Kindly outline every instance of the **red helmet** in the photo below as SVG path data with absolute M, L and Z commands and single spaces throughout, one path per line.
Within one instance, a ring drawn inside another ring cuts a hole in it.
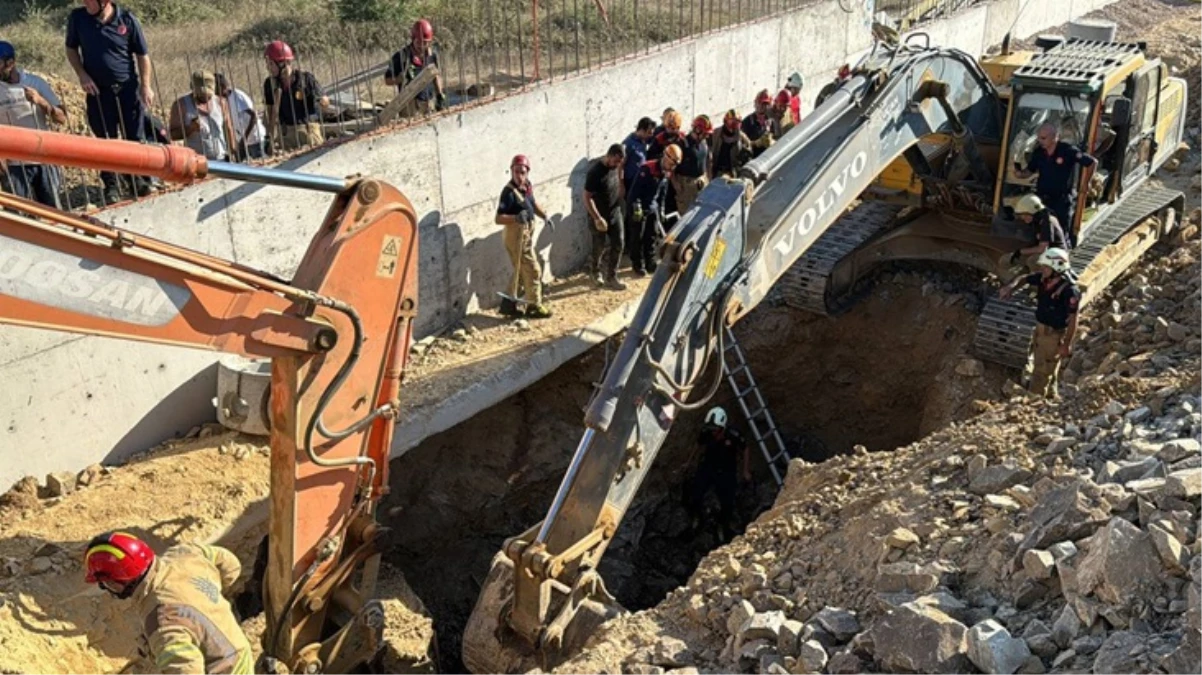
M 755 102 L 757 105 L 762 104 L 770 104 L 772 101 L 772 97 L 770 93 L 767 89 L 763 89 L 757 96 Z
M 288 44 L 281 40 L 276 40 L 267 44 L 264 54 L 267 59 L 277 63 L 279 62 L 293 60 L 294 56 L 292 49 Z
M 775 105 L 781 107 L 785 107 L 789 106 L 792 98 L 791 93 L 786 89 L 782 89 L 777 95 L 775 99 Z
M 528 171 L 532 168 L 527 156 L 520 154 L 513 157 L 510 168 L 518 166 L 523 166 Z
M 132 535 L 121 532 L 109 532 L 96 536 L 88 545 L 85 555 L 86 583 L 97 583 L 110 581 L 122 584 L 129 584 L 142 578 L 155 560 L 155 554 L 149 545 Z
M 411 37 L 416 40 L 419 36 L 424 40 L 428 41 L 433 39 L 434 35 L 433 27 L 429 21 L 425 19 L 420 19 L 414 23 L 411 29 Z
M 693 120 L 692 127 L 693 131 L 699 132 L 705 135 L 712 133 L 713 127 L 709 117 L 706 115 L 700 115 Z
M 851 71 L 849 64 L 843 64 L 840 68 L 837 75 L 840 80 L 844 80 L 850 77 Z

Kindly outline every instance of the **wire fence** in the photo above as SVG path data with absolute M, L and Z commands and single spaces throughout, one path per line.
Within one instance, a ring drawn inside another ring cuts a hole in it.
M 66 103 L 71 134 L 120 136 L 146 142 L 193 143 L 213 158 L 221 145 L 213 137 L 226 137 L 226 160 L 255 163 L 272 162 L 326 143 L 380 128 L 380 114 L 398 93 L 398 87 L 385 84 L 384 75 L 394 50 L 355 47 L 373 41 L 352 26 L 330 27 L 338 36 L 312 48 L 283 34 L 277 38 L 294 43 L 296 70 L 312 73 L 332 104 L 326 110 L 304 109 L 297 122 L 320 126 L 283 143 L 277 133 L 273 156 L 265 156 L 254 146 L 265 130 L 259 126 L 266 117 L 271 68 L 261 53 L 218 48 L 204 53 L 173 49 L 174 59 L 155 60 L 150 85 L 156 99 L 148 109 L 138 105 L 136 92 L 109 93 L 86 100 L 78 84 L 64 80 L 53 83 Z M 813 5 L 819 0 L 467 0 L 443 5 L 428 18 L 435 28 L 442 84 L 450 111 L 485 102 L 538 82 L 555 81 L 623 59 L 668 48 L 679 41 Z M 149 179 L 120 179 L 89 170 L 48 169 L 61 209 L 88 210 L 131 199 L 139 199 L 165 187 Z M 974 3 L 970 0 L 840 0 L 844 12 L 873 11 L 903 30 Z M 191 74 L 196 70 L 222 75 L 231 88 L 225 122 L 219 123 L 184 100 L 175 136 L 169 127 L 171 108 L 191 91 Z M 410 105 L 389 126 L 421 122 L 435 111 Z M 408 25 L 397 26 L 397 48 L 408 42 Z M 181 127 L 200 117 L 193 135 Z M 37 124 L 45 128 L 46 120 L 34 114 Z M 14 189 L 12 175 L 4 189 Z

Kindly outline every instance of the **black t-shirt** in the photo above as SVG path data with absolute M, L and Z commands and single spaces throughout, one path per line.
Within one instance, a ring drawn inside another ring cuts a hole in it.
M 708 159 L 708 142 L 704 138 L 697 140 L 690 134 L 685 140 L 683 151 L 683 159 L 679 166 L 675 169 L 675 173 L 684 177 L 696 178 L 704 175 Z
M 275 91 L 278 87 L 281 94 L 278 119 L 280 124 L 290 126 L 300 126 L 308 122 L 311 115 L 320 113 L 319 99 L 324 97 L 323 90 L 313 74 L 306 71 L 294 71 L 288 88 L 284 89 L 280 80 L 274 77 L 266 78 L 263 86 L 265 103 L 269 109 L 275 106 Z
M 107 24 L 102 23 L 82 6 L 72 10 L 67 21 L 65 45 L 69 49 L 80 51 L 83 68 L 99 88 L 105 88 L 132 80 L 136 82 L 138 77 L 133 55 L 148 55 L 148 46 L 139 22 L 131 12 L 113 5 L 114 15 Z
M 604 218 L 608 218 L 620 208 L 621 194 L 621 186 L 619 178 L 619 169 L 606 166 L 603 158 L 594 162 L 587 172 L 584 189 L 590 193 L 599 214 Z
M 1035 220 L 1037 243 L 1047 242 L 1050 247 L 1057 248 L 1068 249 L 1067 240 L 1063 229 L 1056 218 L 1046 209 L 1036 216 Z
M 775 133 L 775 123 L 770 116 L 765 115 L 762 119 L 757 113 L 752 113 L 745 117 L 742 123 L 741 129 L 753 143 L 767 133 Z
M 742 131 L 736 132 L 733 136 L 727 134 L 723 129 L 717 132 L 715 144 L 714 167 L 714 173 L 733 173 L 739 165 L 738 154 Z
M 704 450 L 703 462 L 712 466 L 721 467 L 723 471 L 728 471 L 733 475 L 737 468 L 747 443 L 737 431 L 727 428 L 719 434 L 703 428 L 698 441 Z
M 1025 277 L 1026 283 L 1037 286 L 1037 301 L 1036 318 L 1038 322 L 1057 330 L 1062 330 L 1066 328 L 1070 316 L 1076 314 L 1080 305 L 1081 293 L 1075 284 L 1057 275 L 1053 275 L 1044 280 L 1041 274 L 1035 273 Z
M 442 66 L 437 48 L 432 46 L 428 55 L 414 54 L 413 45 L 409 44 L 392 55 L 386 76 L 398 80 L 397 89 L 402 89 L 405 84 L 414 79 L 429 65 L 436 65 L 441 70 Z M 428 101 L 434 98 L 436 94 L 434 84 L 431 83 L 416 95 L 416 99 L 420 101 Z
M 499 200 L 497 212 L 498 215 L 517 215 L 524 210 L 528 210 L 532 219 L 536 214 L 536 202 L 533 192 L 533 184 L 527 183 L 525 189 L 519 188 L 511 181 L 504 187 Z
M 1027 170 L 1038 172 L 1036 191 L 1039 195 L 1055 200 L 1074 196 L 1076 192 L 1073 180 L 1075 170 L 1078 165 L 1091 166 L 1096 162 L 1092 157 L 1063 141 L 1058 141 L 1053 153 L 1049 156 L 1040 146 L 1033 152 L 1027 164 Z

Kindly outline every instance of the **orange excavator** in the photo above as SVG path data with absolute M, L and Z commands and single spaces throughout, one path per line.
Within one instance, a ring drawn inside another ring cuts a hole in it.
M 372 178 L 339 179 L 210 161 L 185 148 L 96 139 L 8 127 L 0 135 L 0 158 L 159 177 L 165 181 L 185 183 L 213 176 L 331 192 L 333 201 L 290 283 L 263 272 L 8 195 L 0 195 L 0 322 L 56 330 L 271 358 L 270 515 L 267 566 L 262 589 L 267 622 L 260 669 L 306 673 L 347 672 L 373 659 L 383 645 L 383 605 L 373 598 L 384 532 L 374 513 L 387 488 L 388 455 L 399 404 L 399 390 L 417 307 L 417 219 L 411 203 L 395 188 Z

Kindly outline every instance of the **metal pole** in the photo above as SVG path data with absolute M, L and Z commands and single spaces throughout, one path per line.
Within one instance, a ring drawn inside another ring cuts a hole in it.
M 532 0 L 532 36 L 533 58 L 533 66 L 534 70 L 533 79 L 537 81 L 541 78 L 541 63 L 538 16 L 538 0 Z
M 534 544 L 540 544 L 545 542 L 552 524 L 558 516 L 566 499 L 568 493 L 582 464 L 588 448 L 596 433 L 594 429 L 588 428 L 584 433 L 558 489 L 553 501 L 535 539 Z
M 219 177 L 242 181 L 336 193 L 341 193 L 349 186 L 348 181 L 338 178 L 244 165 L 231 162 L 208 161 L 208 174 Z
M 523 28 L 522 24 L 523 20 L 523 15 L 520 11 L 515 14 L 517 18 L 518 40 L 518 48 L 519 64 L 521 72 L 521 86 L 526 85 L 526 78 L 524 66 L 525 61 L 524 59 Z
M 476 99 L 480 98 L 481 85 L 478 37 L 478 33 L 479 17 L 477 11 L 478 3 L 473 0 L 470 9 L 472 19 L 471 38 L 473 50 L 473 55 L 475 75 Z

